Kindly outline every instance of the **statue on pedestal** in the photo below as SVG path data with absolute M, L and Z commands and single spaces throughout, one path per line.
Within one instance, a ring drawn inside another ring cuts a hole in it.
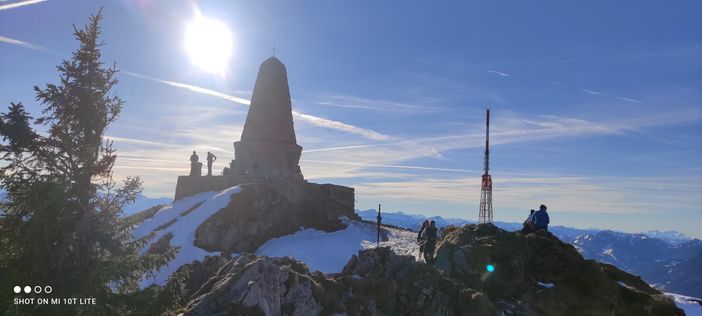
M 200 161 L 199 163 L 199 158 L 195 151 L 194 150 L 192 154 L 190 157 L 191 165 L 190 176 L 201 176 L 202 167 L 202 163 Z
M 207 174 L 207 176 L 212 176 L 212 165 L 215 160 L 216 162 L 217 157 L 213 154 L 211 152 L 207 152 L 207 159 L 206 157 L 208 171 Z

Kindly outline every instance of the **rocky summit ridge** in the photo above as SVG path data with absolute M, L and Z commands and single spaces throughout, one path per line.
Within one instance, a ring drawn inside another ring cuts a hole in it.
M 363 250 L 349 260 L 342 272 L 334 274 L 309 271 L 305 264 L 290 258 L 259 257 L 252 254 L 211 256 L 181 267 L 163 288 L 161 294 L 181 297 L 180 303 L 163 312 L 167 314 L 198 315 L 685 315 L 670 299 L 638 278 L 610 265 L 584 259 L 573 246 L 562 242 L 548 232 L 523 233 L 505 231 L 491 224 L 472 225 L 445 228 L 438 245 L 435 265 L 427 265 L 410 256 L 399 255 L 385 247 Z M 486 265 L 492 265 L 495 271 L 487 272 Z

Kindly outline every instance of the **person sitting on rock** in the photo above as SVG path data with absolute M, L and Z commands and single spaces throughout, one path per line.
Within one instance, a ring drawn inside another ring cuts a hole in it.
M 548 231 L 548 226 L 550 222 L 549 216 L 547 213 L 547 208 L 543 203 L 540 207 L 539 211 L 536 211 L 533 216 L 533 222 L 534 226 L 538 231 L 538 229 L 542 229 L 546 231 Z
M 417 240 L 418 245 L 419 243 L 419 257 L 422 258 L 423 250 L 424 248 L 423 235 L 426 229 L 429 225 L 429 220 L 424 220 L 420 229 L 418 233 Z
M 534 225 L 533 216 L 536 210 L 532 209 L 530 211 L 530 214 L 524 222 L 522 232 L 526 234 L 527 233 L 534 231 L 536 229 Z
M 424 254 L 425 262 L 429 264 L 434 264 L 434 253 L 436 244 L 437 236 L 437 229 L 435 225 L 435 221 L 433 219 L 429 224 L 429 225 L 425 230 L 423 235 L 425 243 L 424 246 Z

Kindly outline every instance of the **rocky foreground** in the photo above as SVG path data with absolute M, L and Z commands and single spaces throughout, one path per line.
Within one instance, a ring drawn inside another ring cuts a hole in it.
M 351 258 L 342 273 L 326 275 L 319 272 L 310 272 L 305 264 L 289 258 L 273 258 L 250 255 L 208 257 L 201 262 L 195 262 L 181 267 L 163 289 L 164 293 L 182 296 L 181 302 L 165 313 L 192 315 L 469 315 L 685 315 L 671 300 L 635 276 L 626 273 L 613 266 L 585 259 L 573 248 L 545 231 L 526 235 L 499 229 L 490 223 L 446 229 L 438 246 L 435 267 L 415 261 L 414 257 L 398 255 L 387 248 L 368 249 Z M 496 267 L 492 273 L 485 270 L 488 263 Z

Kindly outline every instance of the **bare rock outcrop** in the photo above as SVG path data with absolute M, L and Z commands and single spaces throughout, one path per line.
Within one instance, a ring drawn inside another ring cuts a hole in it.
M 233 253 L 253 252 L 261 245 L 272 238 L 288 235 L 304 228 L 312 228 L 329 232 L 345 228 L 341 218 L 359 219 L 354 210 L 353 189 L 335 185 L 300 182 L 290 183 L 262 183 L 242 185 L 241 192 L 233 196 L 228 206 L 220 210 L 200 225 L 196 232 L 195 245 L 206 250 Z
M 540 231 L 525 235 L 519 232 L 508 232 L 490 224 L 466 226 L 447 230 L 438 246 L 436 268 L 455 280 L 467 286 L 486 293 L 499 309 L 519 314 L 554 315 L 566 315 L 570 314 L 589 315 L 684 315 L 673 302 L 637 278 L 610 265 L 603 265 L 593 260 L 585 260 L 572 245 L 566 244 L 548 232 Z M 493 272 L 486 271 L 487 264 L 495 267 Z
M 230 258 L 225 256 L 211 257 L 182 267 L 177 273 L 182 277 L 172 279 L 168 286 L 185 289 L 188 303 L 178 310 L 187 315 L 481 315 L 685 315 L 671 300 L 635 277 L 614 267 L 583 259 L 574 248 L 546 232 L 526 234 L 508 232 L 488 224 L 446 229 L 439 244 L 435 266 L 418 262 L 411 256 L 397 255 L 388 248 L 367 249 L 352 257 L 341 273 L 328 275 L 309 271 L 306 265 L 290 258 L 268 258 L 248 254 Z M 484 268 L 489 264 L 496 268 L 491 273 Z

